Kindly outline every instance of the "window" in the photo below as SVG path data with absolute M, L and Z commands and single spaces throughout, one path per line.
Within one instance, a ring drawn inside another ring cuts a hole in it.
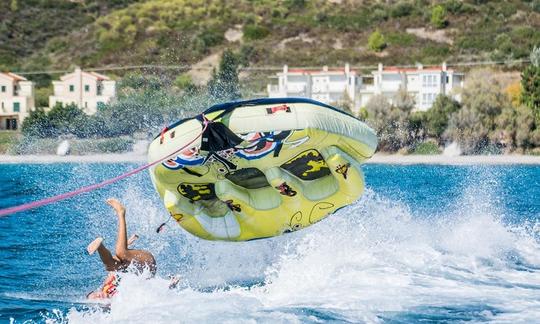
M 4 103 L 5 102 L 1 102 L 1 108 L 4 109 L 5 108 Z
M 89 92 L 90 90 L 90 86 L 89 85 L 85 85 L 84 88 L 85 92 Z
M 88 102 L 85 102 L 84 106 L 86 107 L 84 108 L 88 108 Z
M 69 85 L 69 90 L 70 92 L 74 92 L 74 85 Z
M 437 96 L 437 94 L 435 93 L 423 93 L 421 103 L 425 106 L 432 105 L 435 100 Z
M 422 78 L 422 83 L 423 87 L 435 87 L 437 84 L 438 80 L 438 76 L 436 75 L 423 75 Z
M 6 121 L 6 129 L 9 130 L 17 130 L 17 119 L 15 118 L 7 118 Z
M 449 77 L 447 74 L 446 79 L 446 84 L 449 84 Z
M 103 88 L 103 84 L 102 81 L 98 81 L 97 86 L 97 95 L 100 96 L 102 95 Z
M 5 93 L 6 91 L 6 86 L 1 86 L 1 92 Z
M 20 103 L 18 102 L 14 102 L 13 105 L 13 111 L 16 112 L 20 112 Z

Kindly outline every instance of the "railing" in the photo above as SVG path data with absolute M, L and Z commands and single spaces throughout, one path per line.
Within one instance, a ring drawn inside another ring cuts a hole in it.
M 287 92 L 296 93 L 298 93 L 305 92 L 306 86 L 303 84 L 292 84 L 288 83 L 286 88 Z

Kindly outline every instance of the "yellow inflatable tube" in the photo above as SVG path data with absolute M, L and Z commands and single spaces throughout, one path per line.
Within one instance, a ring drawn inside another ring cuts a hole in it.
M 183 120 L 169 127 L 151 143 L 149 150 L 149 160 L 154 160 L 176 151 L 201 134 L 205 120 L 211 121 L 202 136 L 178 155 L 151 168 L 150 173 L 155 187 L 171 215 L 185 230 L 199 237 L 210 240 L 240 241 L 271 237 L 298 230 L 317 222 L 338 209 L 357 200 L 364 191 L 364 180 L 360 164 L 373 155 L 377 145 L 376 134 L 361 121 L 328 105 L 308 99 L 294 98 L 276 99 L 272 98 L 229 103 L 215 106 L 195 118 Z

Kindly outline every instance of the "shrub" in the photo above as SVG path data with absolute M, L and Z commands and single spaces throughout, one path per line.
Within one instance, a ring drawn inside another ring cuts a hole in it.
M 257 40 L 262 39 L 269 35 L 270 32 L 266 27 L 258 25 L 249 24 L 244 26 L 243 31 L 244 35 L 242 36 L 244 37 L 248 40 Z
M 379 52 L 383 50 L 387 45 L 384 37 L 380 31 L 379 30 L 375 30 L 369 37 L 368 42 L 368 48 L 374 51 Z
M 432 10 L 431 17 L 431 24 L 436 28 L 442 28 L 446 27 L 447 23 L 446 16 L 446 11 L 444 7 L 440 5 L 436 5 Z
M 439 95 L 436 99 L 431 108 L 425 114 L 425 128 L 427 135 L 437 138 L 441 136 L 448 125 L 448 120 L 450 115 L 454 113 L 460 109 L 460 104 L 456 101 L 449 97 L 444 95 Z
M 537 12 L 540 13 L 540 0 L 533 0 L 530 4 L 532 10 Z
M 489 70 L 477 70 L 469 73 L 468 77 L 465 82 L 462 95 L 462 101 L 463 107 L 451 115 L 448 123 L 448 127 L 443 135 L 448 140 L 458 142 L 465 153 L 478 153 L 483 151 L 485 147 L 495 144 L 501 143 L 501 133 L 498 126 L 498 119 L 500 114 L 512 106 L 506 94 L 502 91 L 500 83 L 493 75 L 493 71 Z M 509 136 L 503 134 L 505 138 Z
M 444 3 L 444 7 L 450 12 L 454 14 L 459 14 L 463 6 L 463 4 L 461 1 L 455 0 L 448 0 Z
M 513 106 L 517 108 L 520 104 L 522 100 L 521 98 L 522 94 L 521 82 L 517 81 L 510 84 L 506 87 L 505 91 L 509 98 Z
M 125 152 L 130 151 L 133 145 L 133 139 L 126 137 L 119 137 L 117 138 L 111 138 L 99 140 L 90 140 L 95 142 L 96 148 L 97 149 L 95 152 L 111 153 L 120 152 Z M 85 153 L 93 152 L 88 149 L 85 149 Z
M 289 9 L 300 9 L 304 7 L 306 3 L 306 1 L 304 0 L 285 0 L 284 3 L 285 6 Z
M 390 105 L 388 99 L 383 95 L 375 95 L 366 103 L 366 108 L 368 117 L 366 121 L 375 130 L 380 141 L 379 146 L 380 150 L 394 152 L 408 145 L 411 141 L 411 136 L 408 125 L 408 117 L 410 113 L 408 100 L 403 99 L 404 104 L 399 107 Z
M 412 13 L 414 8 L 412 4 L 408 2 L 399 2 L 393 6 L 392 7 L 390 11 L 390 16 L 394 18 L 396 18 L 408 16 Z
M 391 33 L 387 34 L 386 39 L 388 43 L 392 46 L 394 45 L 399 46 L 410 46 L 419 40 L 414 35 L 403 32 L 397 33 L 393 32 L 395 33 Z
M 192 79 L 190 75 L 186 73 L 182 73 L 184 74 L 180 74 L 176 79 L 175 78 L 174 85 L 180 89 L 186 89 L 190 87 L 194 86 Z
M 45 111 L 40 108 L 36 108 L 35 110 L 31 111 L 29 115 L 23 122 L 21 128 L 22 133 L 26 136 L 31 137 L 48 137 L 52 135 L 51 130 L 52 126 L 48 117 Z
M 368 112 L 366 108 L 365 107 L 361 107 L 359 111 L 357 116 L 360 120 L 365 121 L 368 117 Z
M 426 141 L 428 142 L 423 142 L 416 145 L 412 153 L 412 154 L 423 155 L 436 155 L 441 153 L 439 147 L 436 142 L 430 141 Z
M 209 28 L 202 31 L 195 39 L 195 48 L 201 53 L 208 53 L 209 49 L 214 46 L 221 44 L 225 40 L 223 31 L 216 28 Z
M 537 124 L 540 125 L 540 47 L 535 47 L 531 54 L 531 64 L 525 68 L 523 72 L 521 77 L 522 95 L 522 102 L 532 110 L 536 116 Z
M 10 148 L 11 147 L 15 145 L 19 142 L 19 133 L 11 131 L 0 131 L 0 154 L 3 154 L 7 152 Z
M 223 54 L 221 58 L 219 69 L 218 72 L 214 71 L 212 78 L 208 83 L 208 92 L 211 98 L 217 101 L 223 101 L 236 100 L 240 98 L 239 80 L 238 77 L 239 58 L 231 50 L 226 50 Z
M 491 58 L 496 61 L 501 60 L 511 59 L 513 55 L 514 45 L 511 37 L 504 33 L 496 36 L 495 41 L 495 50 L 491 53 Z
M 35 106 L 38 107 L 42 108 L 50 106 L 49 105 L 49 96 L 53 95 L 53 91 L 52 87 L 46 87 L 42 88 L 36 88 L 35 91 Z

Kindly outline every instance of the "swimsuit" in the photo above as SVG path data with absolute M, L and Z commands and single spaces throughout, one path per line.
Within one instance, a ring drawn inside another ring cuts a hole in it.
M 113 275 L 109 275 L 102 288 L 102 292 L 106 294 L 107 298 L 111 298 L 113 296 L 117 293 L 117 288 L 119 284 L 120 278 L 115 274 L 111 274 Z

